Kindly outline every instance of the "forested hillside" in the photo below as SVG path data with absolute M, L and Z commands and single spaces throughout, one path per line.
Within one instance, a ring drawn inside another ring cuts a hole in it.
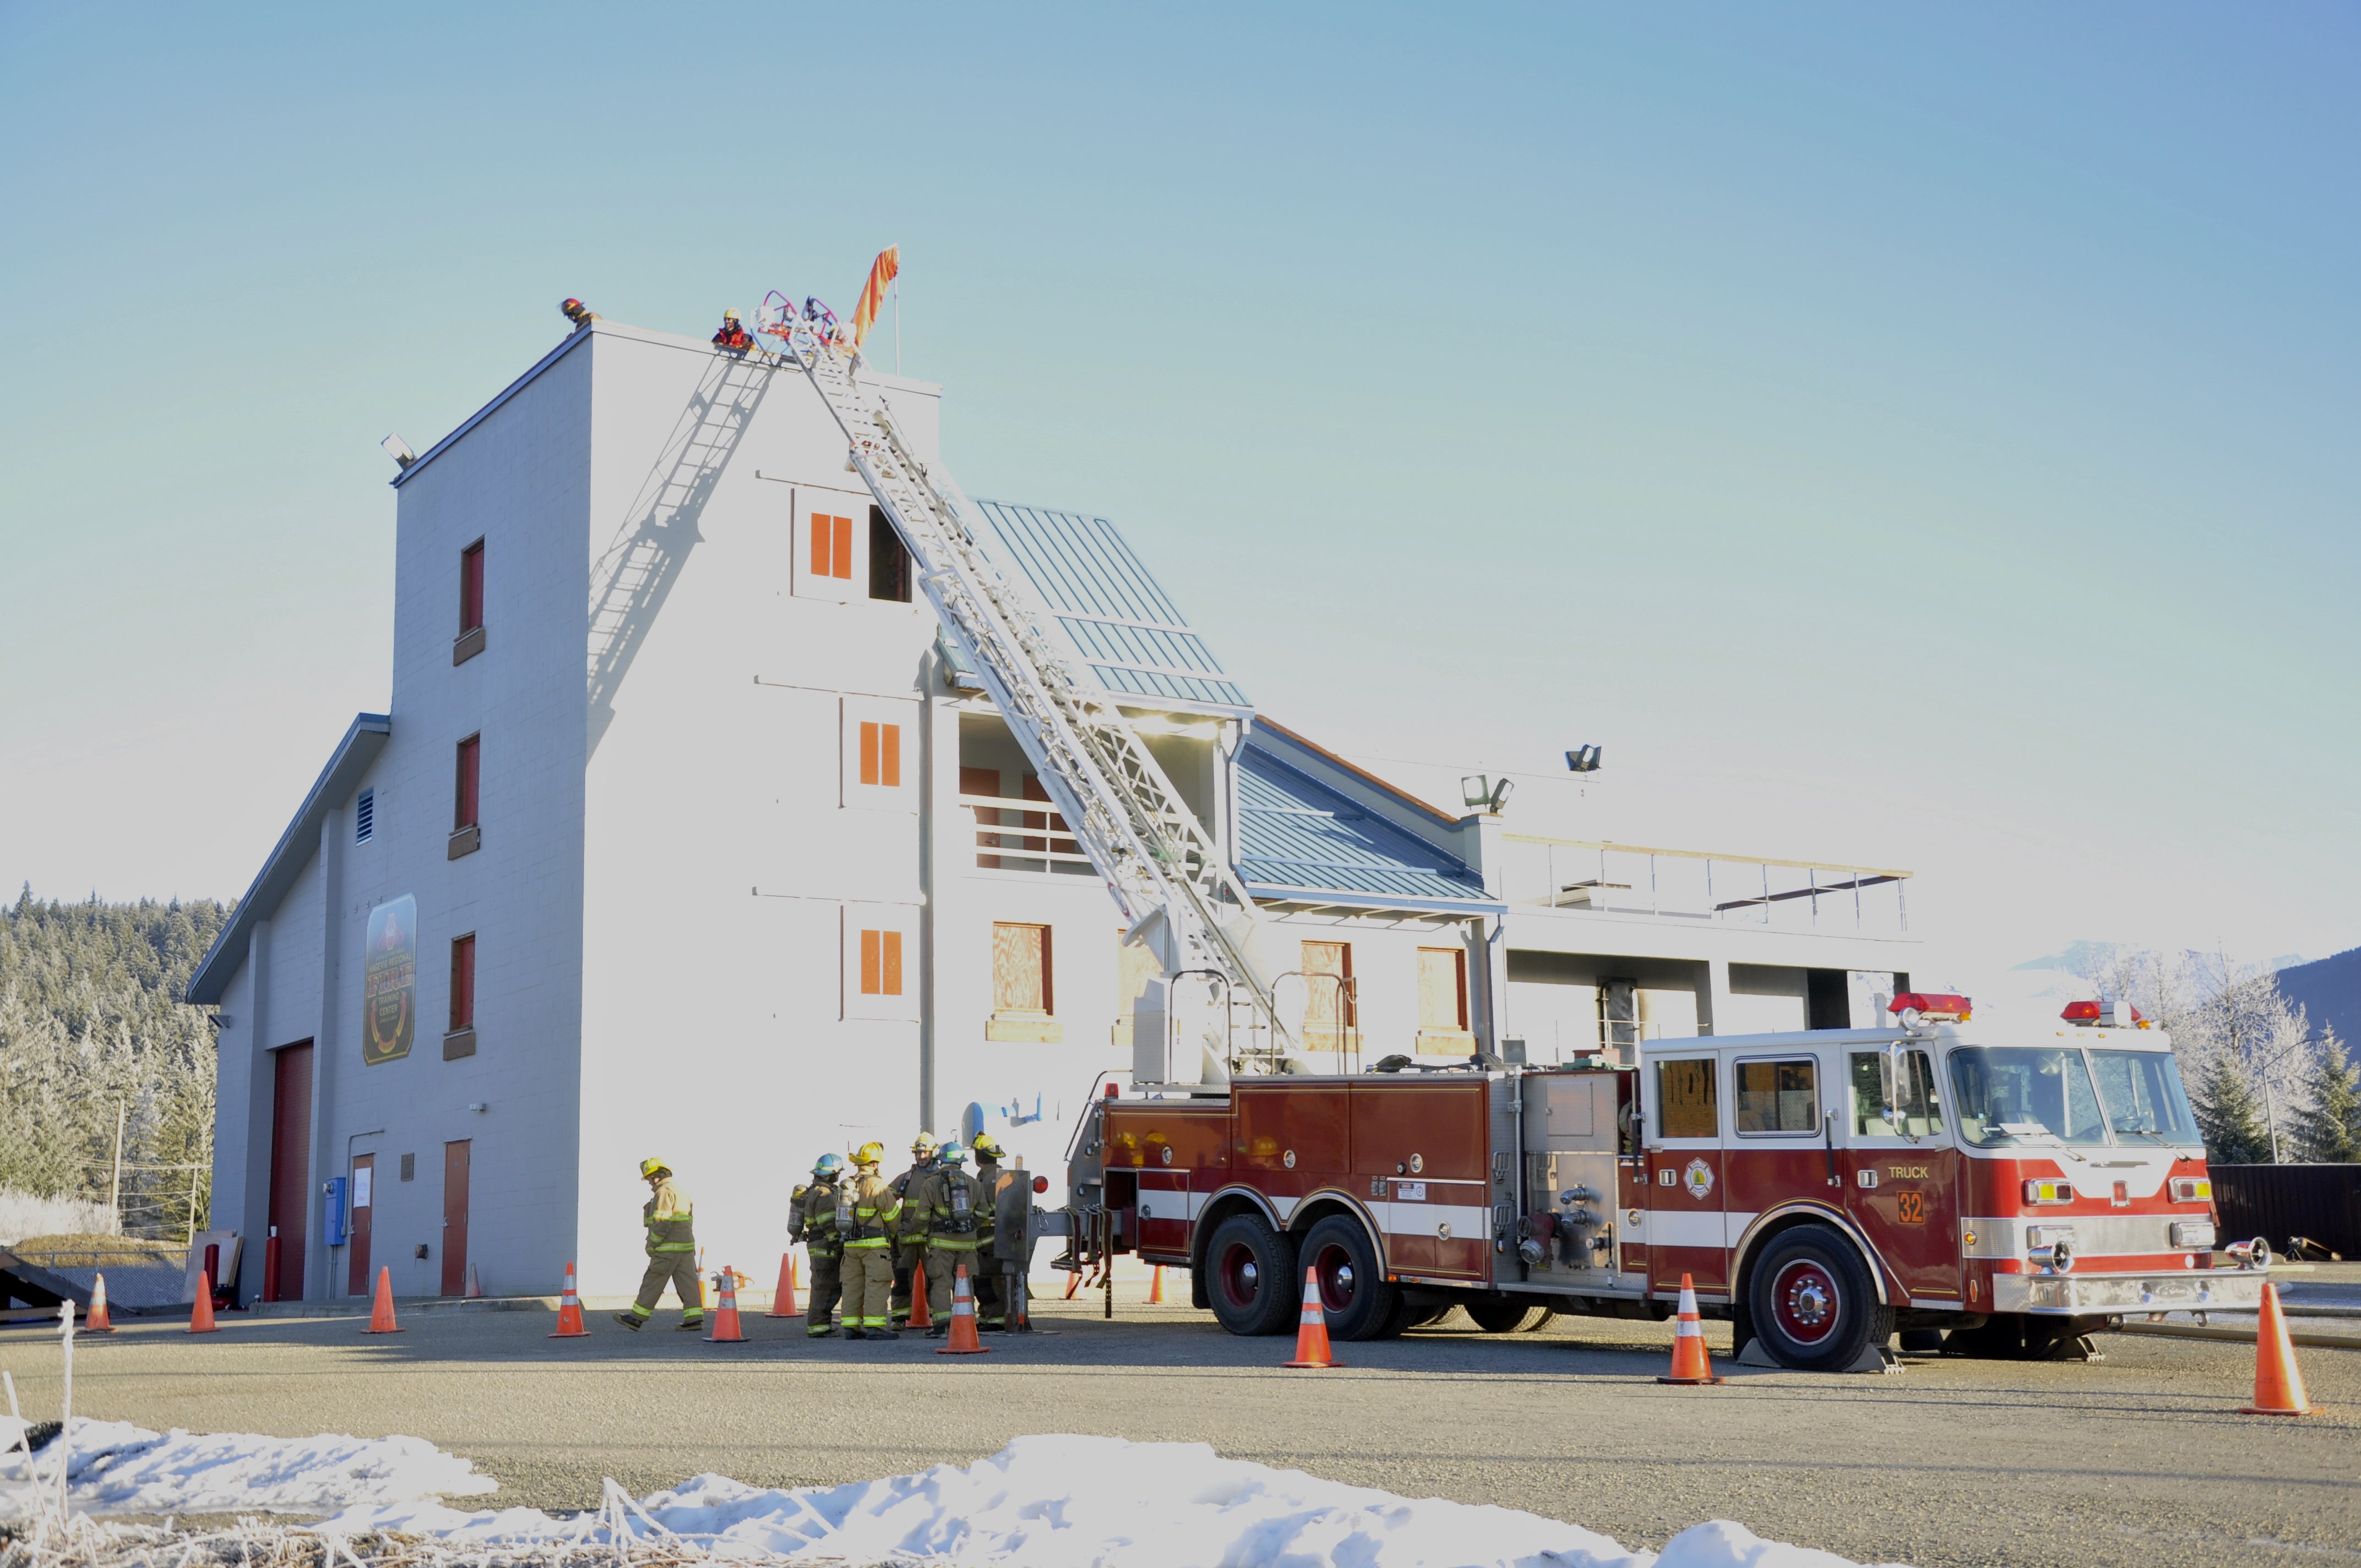
M 197 1223 L 203 1222 L 214 1098 L 214 1034 L 203 1011 L 179 1002 L 192 970 L 229 916 L 231 906 L 213 901 L 123 904 L 38 902 L 27 886 L 15 905 L 0 910 L 0 1187 L 41 1196 L 107 1198 L 119 1105 L 122 1111 L 124 1178 L 120 1208 L 126 1231 L 179 1234 L 189 1223 L 193 1175 Z

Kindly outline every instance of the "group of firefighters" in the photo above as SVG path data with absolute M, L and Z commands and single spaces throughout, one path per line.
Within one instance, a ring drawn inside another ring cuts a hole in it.
M 1005 1276 L 1025 1265 L 995 1256 L 995 1212 L 1003 1187 L 1022 1175 L 1000 1170 L 1004 1151 L 990 1135 L 979 1135 L 966 1146 L 921 1133 L 911 1146 L 911 1168 L 888 1182 L 880 1175 L 884 1146 L 866 1142 L 847 1159 L 830 1152 L 816 1161 L 810 1182 L 793 1190 L 787 1235 L 807 1247 L 811 1263 L 806 1331 L 810 1338 L 831 1337 L 834 1309 L 845 1340 L 896 1339 L 911 1315 L 913 1292 L 923 1289 L 932 1323 L 928 1337 L 941 1337 L 950 1319 L 956 1271 L 966 1267 L 979 1328 L 1005 1330 L 1009 1295 Z M 668 1285 L 684 1305 L 680 1330 L 698 1329 L 705 1321 L 691 1205 L 664 1161 L 651 1157 L 639 1167 L 653 1193 L 642 1212 L 649 1264 L 635 1302 L 616 1321 L 635 1332 L 649 1321 Z M 972 1152 L 976 1171 L 965 1168 Z

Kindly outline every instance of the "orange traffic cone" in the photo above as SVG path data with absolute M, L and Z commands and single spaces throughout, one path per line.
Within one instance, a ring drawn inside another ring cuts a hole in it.
M 1717 1385 L 1725 1380 L 1711 1372 L 1708 1354 L 1703 1339 L 1701 1320 L 1690 1275 L 1683 1274 L 1674 1350 L 1670 1375 L 1657 1378 L 1658 1383 L 1682 1385 Z
M 2241 1413 L 2288 1416 L 2300 1416 L 2315 1413 L 2310 1406 L 2274 1285 L 2268 1281 L 2264 1284 L 2258 1323 L 2254 1404 L 2241 1408 Z
M 976 1324 L 973 1301 L 966 1265 L 956 1265 L 954 1282 L 954 1296 L 946 1344 L 936 1351 L 941 1354 L 987 1354 L 990 1348 L 982 1344 Z
M 483 1293 L 476 1266 L 470 1261 L 466 1273 L 463 1297 L 467 1299 L 482 1299 Z
M 732 1269 L 726 1266 L 717 1276 L 719 1303 L 712 1320 L 712 1332 L 704 1337 L 707 1343 L 743 1343 L 745 1339 L 741 1328 L 735 1289 L 736 1277 Z
M 797 1287 L 793 1252 L 783 1253 L 778 1283 L 775 1290 L 773 1308 L 764 1315 L 771 1318 L 793 1318 L 804 1315 L 796 1301 Z
M 1281 1364 L 1290 1368 L 1329 1368 L 1340 1365 L 1332 1356 L 1315 1266 L 1307 1266 L 1295 1358 Z
M 1147 1304 L 1163 1304 L 1165 1300 L 1164 1290 L 1164 1266 L 1159 1265 L 1153 1267 L 1150 1288 L 1147 1298 Z
M 221 1332 L 215 1319 L 213 1299 L 214 1285 L 211 1266 L 207 1266 L 201 1275 L 192 1302 L 189 1332 L 192 1334 Z M 209 1247 L 207 1263 L 211 1265 L 214 1249 Z
M 396 1321 L 389 1266 L 381 1266 L 376 1288 L 370 1321 L 364 1332 L 371 1334 L 403 1332 Z
M 109 1319 L 104 1275 L 100 1273 L 95 1277 L 95 1283 L 83 1324 L 83 1332 L 115 1332 Z
M 588 1337 L 588 1332 L 577 1289 L 575 1263 L 569 1261 L 566 1267 L 556 1331 L 547 1337 Z
M 910 1309 L 906 1327 L 912 1330 L 930 1330 L 934 1325 L 928 1299 L 928 1291 L 924 1268 L 923 1265 L 913 1270 Z

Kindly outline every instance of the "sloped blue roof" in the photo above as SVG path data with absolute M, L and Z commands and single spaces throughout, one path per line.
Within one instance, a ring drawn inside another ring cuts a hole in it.
M 1038 507 L 978 499 L 988 531 L 985 546 L 1003 566 L 1018 572 L 1033 585 L 1080 659 L 1108 692 L 1173 700 L 1246 712 L 1252 706 L 1108 520 Z
M 1457 859 L 1322 784 L 1249 735 L 1237 765 L 1238 871 L 1249 892 L 1259 896 L 1333 896 L 1334 902 L 1378 907 L 1496 907 L 1477 873 Z

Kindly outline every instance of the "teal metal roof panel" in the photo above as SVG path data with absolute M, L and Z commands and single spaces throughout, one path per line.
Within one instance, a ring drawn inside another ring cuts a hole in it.
M 1109 520 L 1038 507 L 980 499 L 974 503 L 984 518 L 984 546 L 1000 565 L 1023 576 L 1038 594 L 1065 639 L 1104 689 L 1111 693 L 1181 701 L 1248 712 L 1252 703 L 1224 669 Z
M 1249 737 L 1237 760 L 1238 872 L 1251 893 L 1279 894 L 1336 894 L 1342 902 L 1380 905 L 1399 899 L 1421 907 L 1493 907 L 1478 875 L 1457 859 L 1313 780 Z

